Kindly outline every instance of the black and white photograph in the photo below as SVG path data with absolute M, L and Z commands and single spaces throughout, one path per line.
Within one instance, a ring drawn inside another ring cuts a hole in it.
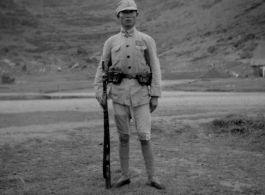
M 192 195 L 265 195 L 265 0 L 6 0 L 0 0 L 0 195 Z

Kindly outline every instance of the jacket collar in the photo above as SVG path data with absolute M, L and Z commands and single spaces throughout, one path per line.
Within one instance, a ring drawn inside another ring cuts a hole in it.
M 121 29 L 121 34 L 127 38 L 128 37 L 132 37 L 136 29 L 134 26 L 133 28 L 127 31 L 122 28 Z

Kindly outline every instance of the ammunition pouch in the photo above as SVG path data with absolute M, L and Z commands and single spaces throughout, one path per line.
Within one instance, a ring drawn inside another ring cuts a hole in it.
M 150 73 L 140 73 L 136 74 L 136 79 L 138 80 L 139 84 L 143 85 L 147 85 L 147 86 L 151 85 L 152 78 L 152 74 Z
M 152 75 L 151 73 L 137 73 L 135 77 L 130 75 L 125 74 L 120 71 L 114 70 L 108 72 L 108 80 L 107 78 L 108 83 L 119 84 L 121 83 L 123 78 L 133 79 L 137 79 L 140 85 L 147 85 L 147 86 L 151 85 Z
M 123 75 L 121 71 L 109 71 L 108 74 L 108 83 L 119 84 L 120 84 L 123 78 Z

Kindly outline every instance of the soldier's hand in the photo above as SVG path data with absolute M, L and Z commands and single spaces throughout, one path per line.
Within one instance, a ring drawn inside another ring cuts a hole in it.
M 97 97 L 97 99 L 101 107 L 104 109 L 105 105 L 106 107 L 107 102 L 107 98 L 105 93 L 104 92 L 101 96 Z
M 150 108 L 150 113 L 151 113 L 157 108 L 158 104 L 158 97 L 154 96 L 152 96 L 150 100 L 150 104 L 149 102 Z

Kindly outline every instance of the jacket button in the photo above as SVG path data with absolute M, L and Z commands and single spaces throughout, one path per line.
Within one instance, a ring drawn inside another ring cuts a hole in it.
M 130 65 L 128 68 L 129 69 L 131 69 Z
M 130 58 L 130 56 L 127 56 L 127 58 Z
M 126 47 L 129 47 L 129 45 L 126 45 Z

